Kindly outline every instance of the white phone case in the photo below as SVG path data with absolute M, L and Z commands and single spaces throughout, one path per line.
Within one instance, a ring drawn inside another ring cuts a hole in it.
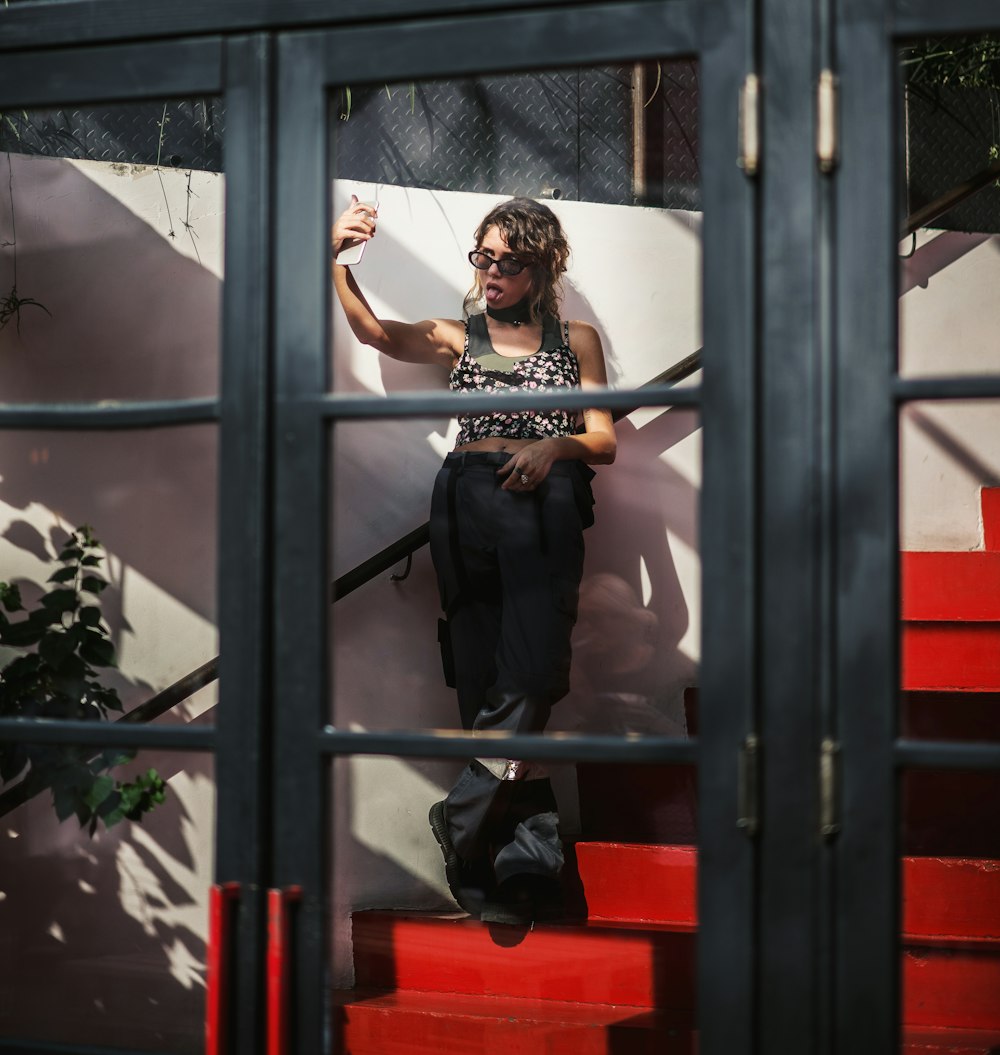
M 340 252 L 336 261 L 339 264 L 350 266 L 359 264 L 364 254 L 367 241 L 360 241 L 353 244 L 346 245 Z M 358 202 L 374 211 L 378 209 L 378 201 Z

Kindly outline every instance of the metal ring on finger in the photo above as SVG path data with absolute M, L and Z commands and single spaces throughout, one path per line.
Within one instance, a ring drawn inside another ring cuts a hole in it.
M 529 485 L 529 478 L 526 474 L 522 473 L 520 476 L 520 481 L 523 487 Z

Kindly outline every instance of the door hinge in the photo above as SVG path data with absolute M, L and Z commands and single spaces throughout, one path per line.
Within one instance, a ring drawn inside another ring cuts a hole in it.
M 747 73 L 740 91 L 739 112 L 739 154 L 737 163 L 747 176 L 757 176 L 760 164 L 760 83 L 758 75 L 754 73 Z
M 840 831 L 837 808 L 839 776 L 839 760 L 840 744 L 833 739 L 828 737 L 821 742 L 819 777 L 820 785 L 820 833 L 823 838 L 830 839 Z
M 737 761 L 738 771 L 738 815 L 736 825 L 751 838 L 756 836 L 759 826 L 758 801 L 760 746 L 759 740 L 755 733 L 747 736 L 739 748 Z
M 820 74 L 817 89 L 817 135 L 816 148 L 820 172 L 827 173 L 832 172 L 838 162 L 838 143 L 837 126 L 838 122 L 837 105 L 838 80 L 831 70 L 825 68 Z

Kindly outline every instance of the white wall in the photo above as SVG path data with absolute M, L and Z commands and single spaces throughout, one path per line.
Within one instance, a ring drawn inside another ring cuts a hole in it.
M 920 231 L 914 254 L 902 261 L 900 284 L 900 373 L 914 377 L 997 373 L 1000 369 L 1000 300 L 1000 237 L 935 231 Z M 967 550 L 983 548 L 979 488 L 1000 485 L 1000 409 L 995 402 L 926 402 L 909 405 L 903 415 L 901 429 L 901 544 L 904 549 L 931 550 L 944 549 Z M 905 254 L 912 248 L 908 239 L 899 249 Z

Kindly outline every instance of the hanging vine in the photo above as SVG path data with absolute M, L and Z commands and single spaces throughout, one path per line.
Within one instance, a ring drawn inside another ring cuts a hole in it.
M 10 289 L 0 300 L 0 331 L 8 324 L 11 319 L 15 320 L 17 332 L 20 336 L 21 318 L 21 309 L 25 307 L 38 307 L 51 317 L 51 312 L 41 303 L 32 297 L 21 297 L 18 293 L 16 217 L 13 190 L 13 166 L 10 153 L 6 153 L 8 168 L 8 194 L 10 206 L 10 218 L 11 234 L 10 239 L 0 243 L 0 248 L 10 249 L 12 254 L 12 284 Z

